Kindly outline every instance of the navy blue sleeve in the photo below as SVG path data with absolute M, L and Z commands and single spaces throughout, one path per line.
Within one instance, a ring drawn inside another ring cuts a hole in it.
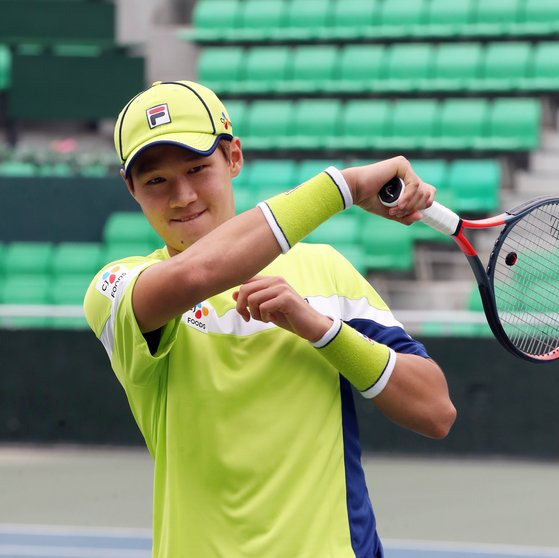
M 426 358 L 430 358 L 423 344 L 409 336 L 402 327 L 394 326 L 385 326 L 371 320 L 355 318 L 346 323 L 364 335 L 373 340 L 388 346 L 398 353 L 413 354 Z

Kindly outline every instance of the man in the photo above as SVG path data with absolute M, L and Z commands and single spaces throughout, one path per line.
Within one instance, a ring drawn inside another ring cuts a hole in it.
M 445 436 L 456 417 L 443 374 L 420 344 L 407 335 L 369 283 L 331 247 L 296 244 L 324 220 L 354 203 L 367 210 L 408 223 L 419 218 L 418 210 L 432 204 L 434 189 L 417 179 L 404 157 L 341 171 L 332 167 L 302 185 L 235 217 L 231 180 L 242 170 L 242 149 L 225 108 L 211 90 L 189 81 L 157 83 L 131 100 L 122 111 L 115 126 L 115 143 L 127 187 L 166 246 L 146 257 L 133 256 L 107 265 L 94 279 L 84 300 L 87 321 L 106 349 L 155 464 L 154 479 L 154 558 L 377 558 L 383 555 L 363 475 L 351 383 L 393 421 L 435 439 Z M 408 187 L 398 207 L 388 210 L 376 199 L 380 187 L 393 176 L 401 176 Z

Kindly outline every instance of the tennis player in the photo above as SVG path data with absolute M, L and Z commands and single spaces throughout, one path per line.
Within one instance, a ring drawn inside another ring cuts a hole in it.
M 126 186 L 166 246 L 145 257 L 133 256 L 106 265 L 93 280 L 84 301 L 88 323 L 104 346 L 155 463 L 153 557 L 162 558 L 379 558 L 383 552 L 364 478 L 351 385 L 394 422 L 429 437 L 445 437 L 456 417 L 443 374 L 420 343 L 409 336 L 368 282 L 342 256 L 329 246 L 300 244 L 301 240 L 327 218 L 355 204 L 369 211 L 407 223 L 419 219 L 418 210 L 431 205 L 435 189 L 419 180 L 404 157 L 342 170 L 330 167 L 305 183 L 235 217 L 232 179 L 242 170 L 242 150 L 225 107 L 211 90 L 190 81 L 157 83 L 131 100 L 120 113 L 115 129 L 115 144 Z M 408 185 L 399 206 L 388 210 L 376 200 L 383 183 L 397 174 Z

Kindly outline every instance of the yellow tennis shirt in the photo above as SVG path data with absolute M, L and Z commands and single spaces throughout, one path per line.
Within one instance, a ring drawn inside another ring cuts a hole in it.
M 276 326 L 252 320 L 246 323 L 236 311 L 231 289 L 202 302 L 163 327 L 157 351 L 152 355 L 134 317 L 131 300 L 134 282 L 142 270 L 170 256 L 164 248 L 148 256 L 123 259 L 105 267 L 92 281 L 85 299 L 85 313 L 90 326 L 105 347 L 115 373 L 123 387 L 138 426 L 155 461 L 153 551 L 154 558 L 379 558 L 383 555 L 361 465 L 361 457 L 352 391 L 348 382 L 308 342 Z M 409 337 L 368 282 L 337 252 L 328 246 L 299 244 L 268 266 L 262 274 L 281 276 L 316 309 L 333 317 L 339 317 L 369 337 L 389 345 L 397 351 L 426 355 L 423 346 Z

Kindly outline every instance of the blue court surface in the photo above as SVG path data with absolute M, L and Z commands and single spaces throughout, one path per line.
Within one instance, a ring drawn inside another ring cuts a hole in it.
M 0 524 L 0 557 L 5 558 L 151 558 L 151 539 L 149 531 L 130 529 L 104 529 Z M 407 541 L 389 540 L 384 543 L 386 558 L 559 558 L 559 549 L 508 546 L 498 545 L 484 545 L 419 541 Z

